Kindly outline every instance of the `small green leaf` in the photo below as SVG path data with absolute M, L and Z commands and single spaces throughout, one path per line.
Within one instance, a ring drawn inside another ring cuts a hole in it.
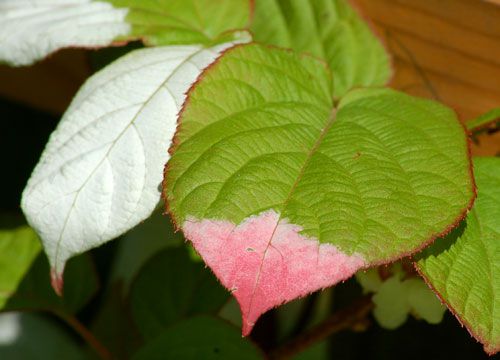
M 139 1 L 129 0 L 105 0 L 117 8 L 125 8 L 129 10 L 126 20 L 132 27 L 131 32 L 123 39 L 134 38 L 140 38 L 149 46 L 184 44 L 212 44 L 226 32 L 244 29 L 249 25 L 252 4 L 251 0 L 143 0 Z M 229 39 L 225 37 L 221 42 L 236 40 L 231 34 Z
M 132 285 L 131 294 L 131 304 L 134 317 L 137 324 L 143 335 L 148 338 L 152 338 L 160 333 L 177 321 L 188 316 L 201 313 L 216 313 L 228 299 L 228 295 L 210 272 L 205 270 L 203 264 L 191 260 L 186 247 L 167 249 L 159 253 L 146 264 Z
M 67 269 L 64 276 L 64 281 L 67 283 L 62 297 L 57 296 L 51 287 L 49 272 L 49 265 L 46 256 L 41 253 L 36 259 L 29 271 L 22 281 L 14 295 L 12 295 L 5 306 L 5 310 L 41 310 L 50 311 L 56 313 L 76 313 L 94 296 L 98 288 L 98 279 L 90 257 L 87 253 L 71 259 L 68 263 Z
M 426 321 L 432 324 L 437 324 L 441 322 L 446 308 L 440 302 L 436 296 L 426 285 L 420 278 L 411 278 L 403 280 L 396 274 L 383 282 L 373 297 L 373 302 L 376 304 L 373 312 L 378 323 L 383 327 L 389 329 L 395 329 L 404 324 L 410 312 L 415 317 Z
M 248 360 L 263 359 L 263 355 L 259 351 L 249 340 L 242 339 L 236 328 L 221 320 L 207 316 L 200 316 L 185 320 L 176 324 L 163 332 L 144 346 L 133 358 L 133 360 L 175 359 L 178 360 L 196 360 L 200 359 L 209 360 Z
M 408 299 L 413 315 L 418 318 L 422 318 L 429 323 L 433 324 L 437 324 L 442 321 L 446 308 L 440 301 L 439 299 L 420 278 L 412 278 L 411 279 L 405 280 L 404 283 L 407 289 Z
M 309 56 L 301 56 L 285 50 L 250 44 L 232 48 L 201 75 L 201 81 L 191 89 L 181 116 L 172 151 L 173 155 L 166 168 L 164 191 L 174 220 L 224 285 L 239 299 L 244 318 L 244 334 L 248 333 L 261 313 L 277 305 L 344 280 L 361 268 L 392 261 L 416 251 L 453 226 L 463 217 L 474 198 L 466 136 L 453 111 L 435 102 L 416 98 L 388 89 L 362 89 L 351 92 L 336 105 L 331 96 L 331 76 L 322 63 Z
M 377 38 L 372 33 L 367 25 L 349 5 L 346 0 L 260 0 L 256 2 L 254 20 L 251 28 L 256 41 L 294 49 L 300 52 L 305 52 L 319 57 L 328 63 L 334 74 L 334 96 L 339 97 L 345 95 L 347 91 L 355 87 L 383 85 L 387 83 L 391 75 L 390 61 L 387 53 Z
M 500 128 L 500 108 L 495 108 L 478 117 L 467 122 L 466 126 L 468 130 L 475 133 L 492 128 L 492 129 L 496 128 Z
M 406 322 L 410 309 L 410 305 L 407 298 L 407 290 L 402 282 L 395 275 L 382 284 L 378 291 L 373 297 L 373 301 L 375 305 L 373 312 L 374 316 L 379 324 L 386 329 L 395 329 L 397 328 Z
M 363 293 L 377 292 L 380 288 L 383 283 L 382 279 L 381 279 L 377 268 L 369 268 L 371 269 L 358 271 L 356 274 L 356 279 L 363 289 Z
M 27 226 L 23 226 L 13 230 L 0 230 L 0 310 L 3 308 L 9 297 L 13 295 L 22 279 L 28 271 L 33 261 L 41 249 L 41 245 L 37 236 L 33 230 Z
M 462 323 L 466 326 L 473 336 L 483 343 L 487 353 L 494 354 L 500 350 L 500 158 L 475 158 L 474 163 L 474 169 L 478 190 L 478 197 L 473 208 L 462 225 L 445 238 L 437 240 L 433 246 L 425 250 L 421 258 L 417 263 L 417 267 L 424 277 Z

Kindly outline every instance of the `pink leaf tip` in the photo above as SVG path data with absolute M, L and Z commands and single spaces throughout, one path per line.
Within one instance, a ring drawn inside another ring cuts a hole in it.
M 50 272 L 51 281 L 51 285 L 55 292 L 58 296 L 62 296 L 63 292 L 63 287 L 64 283 L 63 278 L 63 274 L 56 271 L 56 269 L 52 268 Z
M 300 234 L 302 227 L 290 223 L 273 210 L 269 210 L 258 215 L 249 217 L 238 225 L 225 220 L 195 219 L 188 219 L 184 222 L 183 227 L 186 238 L 192 241 L 195 248 L 225 287 L 229 289 L 236 298 L 241 308 L 243 324 L 242 333 L 244 337 L 249 334 L 260 315 L 272 308 L 317 290 L 331 286 L 350 277 L 359 269 L 366 265 L 362 255 L 348 255 L 342 252 L 333 245 L 326 243 L 321 243 L 316 239 Z

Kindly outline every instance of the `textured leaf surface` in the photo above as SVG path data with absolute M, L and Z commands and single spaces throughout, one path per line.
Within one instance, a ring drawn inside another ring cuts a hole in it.
M 338 97 L 343 96 L 350 88 L 362 86 L 383 85 L 389 80 L 391 73 L 389 57 L 379 40 L 372 34 L 368 26 L 348 4 L 346 0 L 258 0 L 255 6 L 255 14 L 252 26 L 255 40 L 261 42 L 285 47 L 315 55 L 325 60 L 329 65 L 334 73 L 334 94 Z
M 143 335 L 148 338 L 152 338 L 159 334 L 174 323 L 188 316 L 201 313 L 214 313 L 222 307 L 227 300 L 227 293 L 217 282 L 213 275 L 206 271 L 201 263 L 193 262 L 190 258 L 186 247 L 174 248 L 159 253 L 146 264 L 133 284 L 131 291 L 131 305 L 135 320 Z
M 31 226 L 37 231 L 41 238 L 53 269 L 54 285 L 60 291 L 62 286 L 61 277 L 66 260 L 72 256 L 97 246 L 120 235 L 151 215 L 160 198 L 159 185 L 162 179 L 162 169 L 168 158 L 166 150 L 169 146 L 175 129 L 177 114 L 184 100 L 186 91 L 204 67 L 211 63 L 221 50 L 229 45 L 225 44 L 209 49 L 198 46 L 175 46 L 136 50 L 116 61 L 90 78 L 79 91 L 51 137 L 23 193 L 22 208 Z
M 0 5 L 0 61 L 5 61 L 14 65 L 28 65 L 61 48 L 70 46 L 91 47 L 108 46 L 119 36 L 128 34 L 132 28 L 125 20 L 127 9 L 117 9 L 107 2 L 86 0 L 1 0 Z
M 475 175 L 478 188 L 478 197 L 473 208 L 462 225 L 445 238 L 437 240 L 435 244 L 425 252 L 423 258 L 416 264 L 419 271 L 447 304 L 450 309 L 469 330 L 471 334 L 484 344 L 486 352 L 492 354 L 500 351 L 500 158 L 475 158 L 474 163 Z
M 253 44 L 234 47 L 203 73 L 200 82 L 193 87 L 180 117 L 171 159 L 166 170 L 165 191 L 170 211 L 175 221 L 225 286 L 236 296 L 242 309 L 244 334 L 248 334 L 259 315 L 274 306 L 345 279 L 362 267 L 391 261 L 417 250 L 448 229 L 461 218 L 473 199 L 473 190 L 465 134 L 452 111 L 434 102 L 417 99 L 386 89 L 357 90 L 351 93 L 335 107 L 331 97 L 331 77 L 326 68 L 314 58 Z
M 111 3 L 116 7 L 129 9 L 126 21 L 132 25 L 130 36 L 140 38 L 149 45 L 196 44 L 211 44 L 215 41 L 224 33 L 232 30 L 243 29 L 249 25 L 252 4 L 252 0 L 125 0 L 104 0 Z
M 236 328 L 221 320 L 207 316 L 200 316 L 185 320 L 173 326 L 152 340 L 136 353 L 132 360 L 174 359 L 185 360 L 195 360 L 199 359 L 214 360 L 229 360 L 236 359 L 249 360 L 262 359 L 263 357 L 255 346 L 248 340 L 242 339 Z
M 0 309 L 2 309 L 8 298 L 14 293 L 22 279 L 29 269 L 33 261 L 41 249 L 40 243 L 38 238 L 34 231 L 28 227 L 21 227 L 14 230 L 0 230 Z

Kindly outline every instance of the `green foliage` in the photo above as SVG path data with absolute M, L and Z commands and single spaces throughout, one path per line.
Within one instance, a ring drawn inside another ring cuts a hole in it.
M 84 86 L 89 95 L 76 98 L 96 109 L 82 112 L 86 131 L 66 138 L 63 147 L 83 151 L 61 162 L 60 170 L 50 168 L 46 180 L 52 184 L 56 172 L 64 184 L 72 174 L 81 181 L 80 170 L 69 166 L 79 158 L 86 170 L 96 154 L 117 139 L 107 139 L 109 121 L 124 120 L 114 112 L 126 112 L 139 104 L 123 93 L 141 95 L 147 103 L 166 104 L 155 97 L 164 91 L 171 101 L 169 120 L 172 131 L 187 88 L 197 78 L 181 111 L 164 182 L 160 187 L 178 229 L 191 219 L 214 219 L 238 224 L 271 208 L 309 240 L 331 245 L 354 258 L 360 258 L 363 266 L 377 266 L 423 250 L 417 257 L 416 267 L 440 298 L 491 354 L 500 351 L 500 158 L 478 158 L 473 162 L 479 196 L 471 211 L 474 189 L 466 136 L 454 113 L 445 106 L 384 88 L 391 75 L 390 59 L 380 41 L 346 0 L 103 0 L 109 26 L 98 32 L 88 30 L 76 45 L 108 44 L 114 41 L 142 40 L 146 46 L 193 45 L 194 53 L 184 58 L 175 71 L 162 75 L 161 84 L 145 97 L 140 88 L 151 87 L 144 75 L 132 80 L 131 74 L 160 62 L 125 64 L 122 78 L 110 72 L 98 75 L 113 85 L 106 88 L 107 98 Z M 158 213 L 121 238 L 104 278 L 103 296 L 91 303 L 100 285 L 91 255 L 85 253 L 68 262 L 64 276 L 64 296 L 57 297 L 50 287 L 49 266 L 35 233 L 29 227 L 0 231 L 0 310 L 13 312 L 0 315 L 0 359 L 87 358 L 86 354 L 52 317 L 16 313 L 21 310 L 42 310 L 56 314 L 99 351 L 100 342 L 118 359 L 260 359 L 265 356 L 251 340 L 241 338 L 238 329 L 224 320 L 241 325 L 236 301 L 225 291 L 189 245 L 184 246 L 182 233 L 175 234 L 167 219 Z M 444 307 L 425 283 L 395 263 L 386 277 L 375 267 L 356 274 L 365 293 L 373 293 L 374 317 L 383 328 L 397 329 L 410 315 L 436 325 L 443 317 Z M 96 200 L 72 217 L 70 223 L 83 225 L 62 245 L 63 230 L 53 243 L 78 253 L 90 243 L 99 245 L 136 225 L 128 215 L 117 220 L 126 229 L 107 238 L 100 233 L 77 240 L 100 215 L 83 221 L 83 212 L 91 210 L 137 191 L 126 186 L 125 178 L 136 185 L 151 176 L 130 171 L 119 174 L 111 172 L 112 186 L 97 178 L 92 191 Z M 50 47 L 40 46 L 33 32 L 19 33 L 0 56 L 16 64 L 27 64 L 69 44 L 61 41 L 57 23 L 66 23 L 76 9 L 75 21 L 95 23 L 99 18 L 86 13 L 94 3 L 86 6 L 51 4 L 42 16 L 54 19 L 54 27 L 33 27 L 49 31 L 45 37 Z M 283 342 L 289 337 L 326 319 L 342 299 L 342 288 L 319 294 L 316 302 L 301 298 L 273 312 L 271 332 Z M 117 133 L 119 137 L 131 129 L 140 144 L 157 143 L 154 137 L 142 136 L 135 126 L 153 118 L 166 119 L 165 107 L 153 106 L 138 114 Z M 41 221 L 41 233 L 59 220 L 57 202 L 82 190 L 87 181 L 75 192 L 60 188 L 40 192 L 38 201 L 55 195 L 54 214 Z M 467 129 L 475 134 L 499 125 L 500 109 L 495 109 L 467 123 Z M 0 17 L 0 21 L 17 30 L 37 15 L 22 16 L 23 4 L 3 5 L 15 21 Z M 249 29 L 256 43 L 232 47 L 206 68 L 219 52 L 211 45 L 247 41 Z M 325 340 L 297 358 L 327 358 L 330 353 Z M 119 154 L 119 162 L 126 167 L 135 162 L 150 171 L 145 152 L 134 160 L 130 154 Z M 74 140 L 94 139 L 95 132 L 111 142 L 84 147 Z M 157 49 L 176 60 L 188 48 L 174 46 Z M 266 256 L 264 251 L 257 274 L 244 273 L 254 284 L 252 303 Z M 151 196 L 151 210 L 156 204 L 156 179 Z M 299 278 L 307 283 L 311 274 L 304 270 Z M 159 123 L 151 123 L 150 132 L 157 135 Z M 4 330 L 17 331 L 8 342 Z M 115 186 L 125 191 L 107 197 Z M 95 114 L 108 110 L 109 119 Z M 362 321 L 351 329 L 363 329 Z M 264 284 L 265 293 L 275 290 Z M 153 149 L 147 156 L 160 155 Z M 40 220 L 38 209 L 32 217 Z
M 132 25 L 132 32 L 123 39 L 136 38 L 142 39 L 148 45 L 153 46 L 183 44 L 212 44 L 216 42 L 222 42 L 234 39 L 233 35 L 226 34 L 221 41 L 220 36 L 235 29 L 243 29 L 249 25 L 251 10 L 251 0 L 159 0 L 104 0 L 111 3 L 116 7 L 129 9 L 126 21 Z
M 0 310 L 2 309 L 9 298 L 16 290 L 23 277 L 29 269 L 33 261 L 41 249 L 41 245 L 37 236 L 33 230 L 25 226 L 12 230 L 0 230 Z
M 216 313 L 228 299 L 228 293 L 223 289 L 210 272 L 206 271 L 202 263 L 192 261 L 185 246 L 171 249 L 160 252 L 146 264 L 133 284 L 131 292 L 131 305 L 135 320 L 144 337 L 153 338 L 176 322 L 191 315 L 203 313 Z
M 348 5 L 347 0 L 319 0 L 315 1 L 293 0 L 257 0 L 255 7 L 255 14 L 252 29 L 255 40 L 265 43 L 290 48 L 299 52 L 305 52 L 316 56 L 326 61 L 333 72 L 334 92 L 335 97 L 341 97 L 354 87 L 385 85 L 389 80 L 391 73 L 389 57 L 381 44 L 358 14 Z
M 176 146 L 166 172 L 165 192 L 170 211 L 177 224 L 181 225 L 189 216 L 199 219 L 226 219 L 236 224 L 250 216 L 271 208 L 302 228 L 304 234 L 335 245 L 348 254 L 358 253 L 370 263 L 386 262 L 414 251 L 445 230 L 463 214 L 473 196 L 464 132 L 452 111 L 432 101 L 418 99 L 387 89 L 364 89 L 351 92 L 336 107 L 331 98 L 330 76 L 327 69 L 313 58 L 258 45 L 243 45 L 229 51 L 213 66 L 204 73 L 203 78 L 190 95 L 181 117 Z
M 163 332 L 148 343 L 133 358 L 133 360 L 174 359 L 182 360 L 213 359 L 225 359 L 230 360 L 235 359 L 248 360 L 261 359 L 263 358 L 255 346 L 245 339 L 241 337 L 238 329 L 218 319 L 207 316 L 199 316 L 180 322 Z
M 75 313 L 79 311 L 95 294 L 98 289 L 98 280 L 91 260 L 88 254 L 84 254 L 69 260 L 64 277 L 65 286 L 62 298 L 56 295 L 50 285 L 48 261 L 44 255 L 39 255 L 13 295 L 9 299 L 5 306 L 4 310 L 45 310 L 60 314 Z
M 448 305 L 451 310 L 459 319 L 485 346 L 485 350 L 492 355 L 500 349 L 500 264 L 500 158 L 474 158 L 474 168 L 478 191 L 478 197 L 473 208 L 469 213 L 465 221 L 456 229 L 443 239 L 438 239 L 434 245 L 425 250 L 417 265 L 422 274 Z
M 84 353 L 73 338 L 52 320 L 39 314 L 23 313 L 10 313 L 0 314 L 0 332 L 2 336 L 0 343 L 0 359 L 5 360 L 29 360 L 52 359 L 85 360 Z

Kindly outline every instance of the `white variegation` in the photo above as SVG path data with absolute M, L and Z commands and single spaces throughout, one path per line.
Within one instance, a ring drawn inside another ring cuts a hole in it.
M 113 63 L 89 79 L 77 94 L 57 128 L 53 133 L 23 193 L 22 207 L 30 225 L 39 233 L 53 269 L 53 280 L 60 280 L 67 258 L 97 246 L 122 234 L 149 216 L 159 202 L 160 194 L 159 186 L 163 177 L 163 168 L 169 157 L 168 151 L 176 126 L 177 115 L 184 101 L 186 92 L 204 68 L 214 61 L 221 51 L 233 44 L 227 43 L 209 49 L 198 46 L 173 46 L 143 49 L 132 52 Z
M 68 47 L 98 47 L 110 45 L 116 37 L 123 35 L 127 35 L 132 27 L 124 20 L 129 9 L 123 8 L 114 8 L 110 3 L 98 1 L 84 0 L 0 0 L 0 60 L 17 66 L 30 64 L 61 48 Z

